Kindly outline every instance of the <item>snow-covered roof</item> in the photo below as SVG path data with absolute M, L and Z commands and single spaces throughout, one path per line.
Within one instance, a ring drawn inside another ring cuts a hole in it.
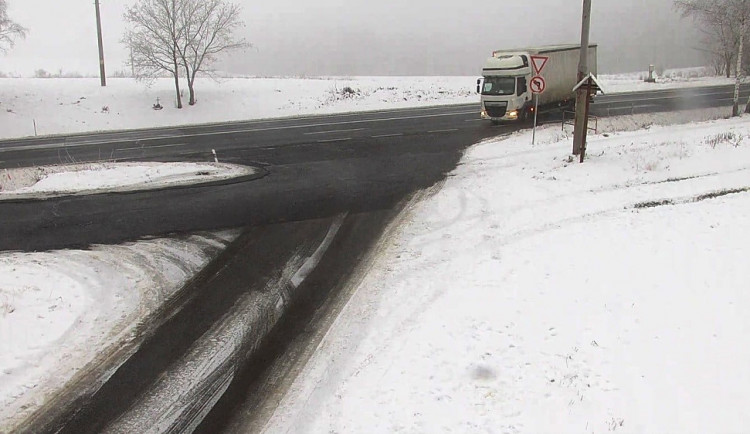
M 581 44 L 561 44 L 559 45 L 552 45 L 532 47 L 524 47 L 520 48 L 508 49 L 497 50 L 493 51 L 493 56 L 498 54 L 518 52 L 526 52 L 534 54 L 548 53 L 550 52 L 571 50 L 576 49 L 580 49 Z M 597 44 L 590 44 L 589 47 L 593 48 L 597 47 Z
M 525 72 L 529 67 L 528 60 L 525 62 L 520 56 L 521 53 L 512 53 L 504 53 L 505 55 L 501 57 L 491 57 L 487 58 L 483 70 L 486 71 L 518 71 Z

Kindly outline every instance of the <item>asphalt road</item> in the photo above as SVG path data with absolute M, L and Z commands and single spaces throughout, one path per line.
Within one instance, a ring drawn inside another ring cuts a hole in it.
M 220 161 L 258 166 L 263 178 L 244 182 L 143 192 L 62 197 L 40 201 L 3 201 L 0 205 L 0 250 L 39 250 L 102 243 L 116 243 L 148 235 L 254 225 L 327 216 L 346 210 L 360 211 L 387 207 L 411 191 L 430 185 L 453 168 L 464 148 L 481 139 L 513 131 L 518 125 L 494 127 L 478 119 L 478 105 L 466 105 L 255 121 L 0 141 L 0 168 L 94 161 L 213 161 L 214 150 Z M 709 87 L 598 96 L 591 112 L 600 116 L 731 105 L 732 86 Z M 746 101 L 750 86 L 743 86 L 741 97 Z
M 247 227 L 242 239 L 180 294 L 167 318 L 152 318 L 140 331 L 134 346 L 140 348 L 120 366 L 101 388 L 87 388 L 83 382 L 63 399 L 53 400 L 18 430 L 25 432 L 97 432 L 128 412 L 151 386 L 241 295 L 264 292 L 268 281 L 279 274 L 292 256 L 320 237 L 322 228 L 335 216 L 348 213 L 340 236 L 305 283 L 306 292 L 278 322 L 271 322 L 271 336 L 251 353 L 243 351 L 227 369 L 237 370 L 235 379 L 197 429 L 202 432 L 255 430 L 273 403 L 273 395 L 304 360 L 346 298 L 346 287 L 360 262 L 376 244 L 382 231 L 411 195 L 440 181 L 455 167 L 466 147 L 480 140 L 514 131 L 519 125 L 493 126 L 478 119 L 478 104 L 308 117 L 6 141 L 0 142 L 0 168 L 91 161 L 213 161 L 214 150 L 220 161 L 257 166 L 262 176 L 235 182 L 143 192 L 60 197 L 41 201 L 18 200 L 0 202 L 0 250 L 36 250 L 133 240 L 143 236 L 234 227 Z M 704 88 L 598 97 L 592 109 L 599 115 L 633 113 L 725 105 L 730 88 Z M 201 421 L 184 420 L 169 428 L 176 433 Z
M 387 208 L 410 192 L 432 185 L 454 167 L 465 147 L 482 139 L 513 130 L 516 126 L 494 128 L 478 120 L 476 106 L 448 107 L 250 122 L 220 126 L 208 126 L 153 131 L 151 139 L 139 138 L 144 132 L 135 132 L 136 138 L 122 139 L 124 132 L 58 140 L 8 142 L 0 144 L 0 158 L 6 166 L 46 164 L 69 160 L 96 161 L 103 155 L 109 160 L 213 161 L 214 149 L 220 161 L 252 165 L 260 168 L 265 176 L 244 182 L 140 192 L 61 197 L 41 201 L 19 200 L 2 202 L 0 218 L 0 249 L 34 250 L 87 245 L 93 243 L 116 243 L 148 235 L 249 226 L 330 216 L 343 211 L 356 212 Z
M 734 86 L 707 86 L 700 87 L 617 94 L 605 95 L 596 97 L 596 103 L 591 106 L 592 114 L 598 116 L 611 116 L 632 114 L 661 112 L 682 110 L 731 106 L 733 101 Z M 741 85 L 740 101 L 742 108 L 747 102 L 750 95 L 750 85 Z

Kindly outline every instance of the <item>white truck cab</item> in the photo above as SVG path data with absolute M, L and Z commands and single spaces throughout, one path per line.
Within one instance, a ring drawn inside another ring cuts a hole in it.
M 486 60 L 482 73 L 483 77 L 477 81 L 477 92 L 481 94 L 482 103 L 481 118 L 498 121 L 505 120 L 527 120 L 533 109 L 531 102 L 532 98 L 528 88 L 528 84 L 532 75 L 532 71 L 528 53 L 514 53 L 509 52 L 495 55 Z

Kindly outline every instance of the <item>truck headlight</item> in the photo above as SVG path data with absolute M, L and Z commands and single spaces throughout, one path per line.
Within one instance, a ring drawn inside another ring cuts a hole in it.
M 518 116 L 518 111 L 516 110 L 515 110 L 508 112 L 507 115 L 510 118 L 517 118 Z

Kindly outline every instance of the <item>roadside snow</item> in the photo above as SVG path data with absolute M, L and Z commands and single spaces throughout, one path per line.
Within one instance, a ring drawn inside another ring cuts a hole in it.
M 239 235 L 238 231 L 218 232 L 140 241 L 116 246 L 94 246 L 88 250 L 67 250 L 34 253 L 0 252 L 0 390 L 0 430 L 13 425 L 29 414 L 72 379 L 89 364 L 106 357 L 132 340 L 136 326 L 155 311 Z M 152 188 L 222 179 L 252 174 L 252 169 L 244 166 L 209 163 L 104 163 L 3 170 L 0 199 L 26 197 L 48 197 L 53 194 Z
M 251 175 L 256 171 L 252 168 L 247 166 L 219 163 L 161 163 L 147 162 L 131 163 L 89 163 L 70 165 L 46 166 L 27 168 L 5 169 L 0 173 L 0 200 L 12 198 L 45 196 L 46 197 L 65 194 L 85 194 L 97 191 L 119 192 L 126 191 L 152 189 L 222 180 Z
M 89 250 L 67 250 L 38 253 L 0 252 L 0 385 L 0 427 L 5 428 L 19 421 L 62 387 L 90 363 L 107 356 L 133 339 L 132 334 L 138 323 L 153 313 L 236 237 L 238 231 L 225 231 L 162 239 L 145 240 L 116 246 L 94 246 Z
M 267 433 L 390 432 L 507 432 L 511 433 L 650 432 L 746 432 L 750 393 L 750 349 L 745 343 L 750 332 L 747 258 L 750 252 L 750 122 L 747 118 L 601 134 L 590 138 L 586 164 L 569 163 L 570 135 L 552 127 L 541 128 L 535 148 L 528 132 L 474 146 L 441 189 L 411 210 L 407 222 L 386 245 L 370 272 L 285 397 L 265 429 Z M 676 205 L 645 207 L 669 199 Z M 711 199 L 708 195 L 738 191 Z

